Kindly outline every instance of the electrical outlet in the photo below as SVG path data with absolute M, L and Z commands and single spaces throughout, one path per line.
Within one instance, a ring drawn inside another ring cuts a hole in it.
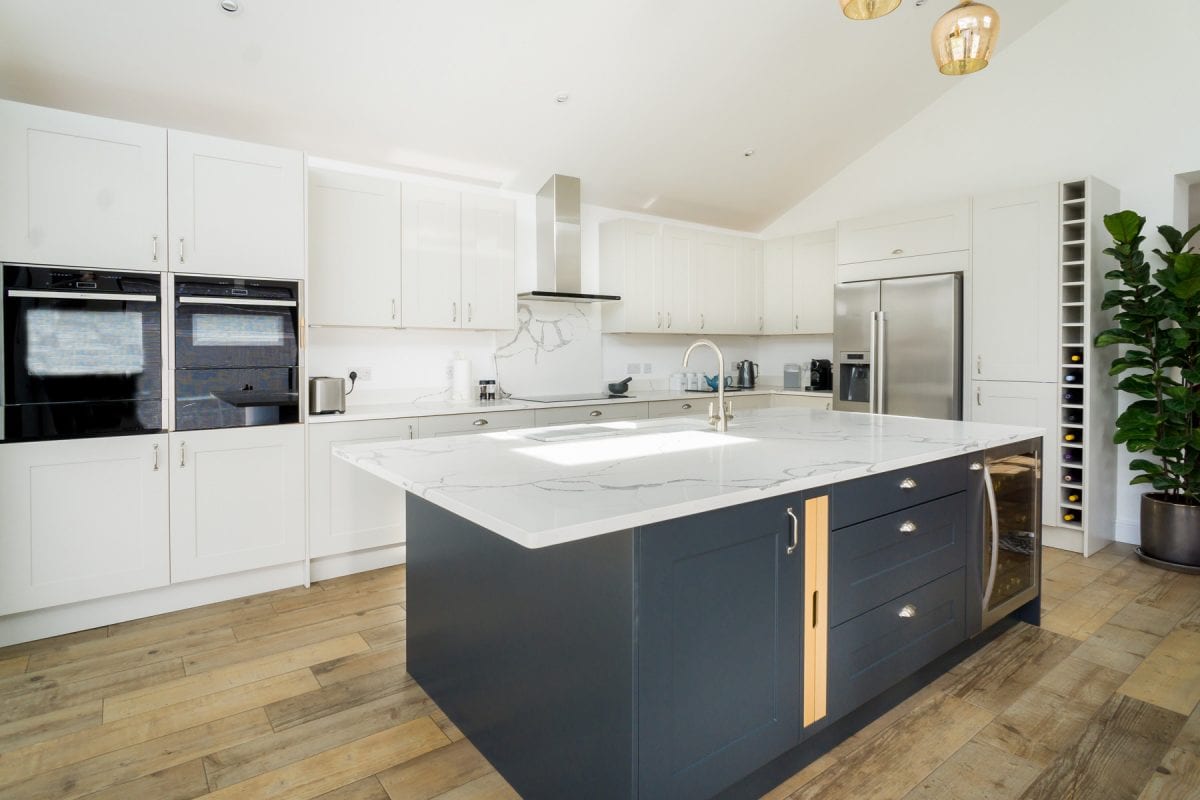
M 627 363 L 627 367 L 626 372 L 628 375 L 641 374 L 641 363 Z
M 367 366 L 349 367 L 346 373 L 353 372 L 357 372 L 357 381 L 368 381 L 372 380 L 372 372 L 371 367 Z

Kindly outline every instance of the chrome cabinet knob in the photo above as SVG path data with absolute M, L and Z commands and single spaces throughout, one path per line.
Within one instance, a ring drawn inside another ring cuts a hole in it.
M 917 483 L 914 479 L 906 477 L 899 484 L 899 488 L 906 490 L 911 490 L 917 487 Z
M 903 522 L 899 527 L 899 531 L 907 535 L 911 535 L 917 531 L 917 525 L 912 521 L 911 520 Z
M 913 618 L 917 616 L 917 610 L 915 606 L 911 604 L 906 604 L 899 612 L 898 616 L 902 618 Z

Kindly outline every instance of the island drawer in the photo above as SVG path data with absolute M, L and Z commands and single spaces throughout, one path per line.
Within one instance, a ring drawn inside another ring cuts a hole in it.
M 968 469 L 965 457 L 953 457 L 912 467 L 836 484 L 833 489 L 831 516 L 831 528 L 837 529 L 966 490 Z
M 503 411 L 432 416 L 419 418 L 418 431 L 420 438 L 480 433 L 526 427 L 532 427 L 536 424 L 534 411 L 528 410 Z
M 965 569 L 959 569 L 841 625 L 829 631 L 828 692 L 828 716 L 831 721 L 851 711 L 910 675 L 965 640 Z
M 896 512 L 835 531 L 830 537 L 829 578 L 829 624 L 835 626 L 966 564 L 966 493 L 956 494 Z

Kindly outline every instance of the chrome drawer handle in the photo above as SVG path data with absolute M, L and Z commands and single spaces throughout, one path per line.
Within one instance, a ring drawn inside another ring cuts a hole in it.
M 908 490 L 915 489 L 918 484 L 914 479 L 910 478 L 904 478 L 899 484 L 899 488 L 904 490 Z
M 477 419 L 472 422 L 472 425 L 477 426 L 485 426 L 489 424 L 487 419 L 481 419 Z
M 180 445 L 180 461 L 179 466 L 182 468 L 186 467 L 186 442 L 181 440 Z
M 594 417 L 598 417 L 602 415 L 602 412 L 598 410 L 594 410 L 590 412 L 589 411 L 589 416 Z
M 159 237 L 155 234 L 152 238 L 152 261 L 157 263 L 158 259 L 158 241 Z
M 915 606 L 911 604 L 906 604 L 899 612 L 899 617 L 904 618 L 913 618 L 917 616 L 917 610 Z
M 911 521 L 906 521 L 899 526 L 899 531 L 907 535 L 911 535 L 917 531 L 917 525 Z
M 178 263 L 182 265 L 185 263 L 184 248 L 184 237 L 179 237 L 178 240 L 179 247 L 178 248 Z
M 790 517 L 792 524 L 789 544 L 786 550 L 786 554 L 790 556 L 795 552 L 799 544 L 799 519 L 792 507 L 788 507 L 786 510 L 787 515 Z
M 892 250 L 892 255 L 899 255 L 903 254 L 904 250 L 901 248 L 897 248 Z
M 692 408 L 692 404 L 688 403 L 683 403 L 681 407 L 684 410 L 689 410 Z
M 972 471 L 979 471 L 983 469 L 983 464 L 980 462 L 972 462 L 969 468 Z
M 154 443 L 153 448 L 153 471 L 159 471 L 159 445 Z

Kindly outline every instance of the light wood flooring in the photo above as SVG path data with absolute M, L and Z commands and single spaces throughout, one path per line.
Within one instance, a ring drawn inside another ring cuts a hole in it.
M 517 796 L 405 672 L 405 569 L 393 568 L 0 649 L 0 799 L 184 800 L 196 797 L 349 800 L 496 800 Z M 1090 559 L 1048 549 L 1045 553 L 1045 627 L 1018 626 L 767 795 L 772 800 L 1001 800 L 1005 798 L 1198 800 L 1200 791 L 1200 577 L 1161 571 L 1140 563 L 1126 546 L 1117 545 Z

